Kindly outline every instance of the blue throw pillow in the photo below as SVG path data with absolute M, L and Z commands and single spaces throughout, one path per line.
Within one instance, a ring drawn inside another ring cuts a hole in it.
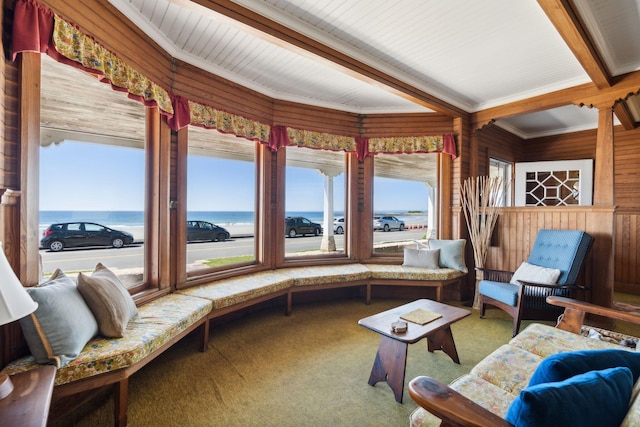
M 563 381 L 535 385 L 525 388 L 511 404 L 506 415 L 506 420 L 518 427 L 544 427 L 569 426 L 592 427 L 616 427 L 620 425 L 627 413 L 632 392 L 633 384 L 631 371 L 625 367 L 619 367 L 579 374 Z
M 617 367 L 626 367 L 631 370 L 634 384 L 640 375 L 640 352 L 634 352 L 620 349 L 604 349 L 602 350 L 587 350 L 567 352 L 555 354 L 547 357 L 540 363 L 531 378 L 528 385 L 531 386 L 538 384 L 565 380 L 576 375 L 591 371 Z

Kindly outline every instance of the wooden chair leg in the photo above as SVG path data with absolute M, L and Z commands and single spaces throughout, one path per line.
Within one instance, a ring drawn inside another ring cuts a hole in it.
M 114 425 L 117 427 L 126 427 L 128 421 L 127 417 L 128 405 L 128 378 L 124 378 L 123 380 L 114 384 L 114 416 L 115 420 Z

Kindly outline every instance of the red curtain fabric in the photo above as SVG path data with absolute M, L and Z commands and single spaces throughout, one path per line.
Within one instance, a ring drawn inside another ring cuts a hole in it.
M 280 148 L 291 144 L 290 143 L 286 127 L 281 125 L 271 126 L 269 140 L 269 146 L 272 152 L 276 152 Z
M 51 41 L 54 21 L 54 14 L 49 8 L 42 6 L 34 0 L 20 0 L 15 3 L 15 8 L 13 30 L 13 45 L 12 60 L 15 60 L 17 54 L 24 51 L 47 53 L 51 50 L 55 52 Z
M 363 162 L 365 158 L 365 157 L 369 155 L 368 149 L 369 139 L 364 137 L 356 137 L 356 154 L 358 161 Z
M 168 123 L 172 130 L 176 131 L 190 125 L 191 117 L 189 105 L 189 101 L 185 98 L 179 95 L 170 94 L 174 111 L 173 117 L 168 117 Z
M 453 161 L 457 158 L 457 149 L 454 136 L 453 134 L 444 134 L 443 137 L 443 152 L 450 155 Z

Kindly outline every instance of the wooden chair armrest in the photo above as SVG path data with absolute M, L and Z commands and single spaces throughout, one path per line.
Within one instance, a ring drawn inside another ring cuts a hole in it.
M 550 304 L 566 308 L 564 313 L 556 326 L 560 329 L 566 330 L 575 333 L 579 333 L 584 321 L 584 318 L 587 313 L 636 324 L 640 324 L 640 316 L 635 314 L 593 304 L 586 302 L 564 297 L 550 296 L 545 300 Z
M 562 285 L 542 283 L 532 282 L 530 281 L 518 280 L 516 281 L 526 287 L 530 286 L 531 287 L 539 287 L 551 289 L 570 289 L 581 290 L 585 290 L 588 288 L 578 285 Z
M 510 271 L 498 270 L 483 268 L 476 267 L 475 270 L 482 273 L 483 280 L 488 280 L 502 282 L 509 282 L 511 279 L 514 273 Z
M 415 402 L 428 411 L 442 420 L 441 427 L 449 426 L 490 427 L 513 427 L 510 423 L 472 401 L 446 385 L 432 378 L 424 376 L 415 377 L 409 384 L 408 390 L 411 397 Z

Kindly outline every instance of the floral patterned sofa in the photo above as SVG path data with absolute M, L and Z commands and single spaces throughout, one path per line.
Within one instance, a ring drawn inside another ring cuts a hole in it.
M 410 426 L 417 427 L 445 425 L 468 426 L 513 426 L 504 419 L 511 404 L 521 391 L 528 386 L 529 381 L 539 364 L 548 356 L 576 350 L 621 349 L 634 350 L 617 344 L 582 336 L 580 333 L 585 313 L 590 313 L 640 324 L 640 316 L 560 297 L 549 297 L 548 302 L 565 307 L 565 315 L 556 327 L 535 323 L 530 325 L 507 344 L 500 347 L 475 366 L 470 373 L 459 378 L 448 386 L 428 377 L 419 377 L 412 380 L 409 386 L 409 394 L 420 406 L 410 415 Z M 640 425 L 640 400 L 637 396 L 640 389 L 640 380 L 635 385 L 628 411 L 621 425 L 627 427 Z

